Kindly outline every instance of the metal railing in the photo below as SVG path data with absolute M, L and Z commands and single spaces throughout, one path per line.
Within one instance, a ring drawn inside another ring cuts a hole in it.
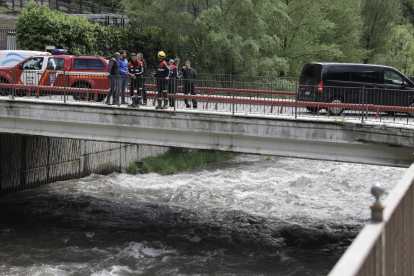
M 125 14 L 125 10 L 113 7 L 109 7 L 103 6 L 92 1 L 80 0 L 36 0 L 35 2 L 40 5 L 44 4 L 52 10 L 56 10 L 67 13 L 82 14 L 114 14 L 118 13 Z M 30 1 L 28 0 L 7 0 L 9 1 L 2 0 L 0 2 L 0 6 L 4 6 L 13 11 L 25 9 Z
M 184 79 L 165 81 L 162 85 L 169 87 L 162 90 L 169 90 L 168 96 L 171 109 L 195 109 L 216 112 L 225 112 L 235 114 L 260 114 L 286 116 L 297 118 L 311 117 L 317 119 L 332 119 L 339 124 L 343 124 L 348 121 L 363 123 L 368 121 L 379 122 L 386 125 L 396 123 L 414 125 L 414 102 L 409 102 L 413 97 L 414 92 L 409 90 L 367 89 L 363 87 L 348 88 L 336 87 L 323 87 L 323 92 L 318 91 L 316 86 L 299 86 L 294 80 L 285 78 L 275 78 L 267 82 L 262 82 L 252 77 L 245 77 L 246 81 L 236 81 L 236 77 L 229 78 L 228 75 L 212 75 L 204 74 L 193 84 Z M 50 68 L 45 71 L 29 67 L 24 70 L 0 69 L 0 96 L 7 96 L 13 98 L 27 98 L 65 102 L 75 102 L 104 103 L 111 86 L 105 71 L 101 73 L 80 73 L 57 71 Z M 122 92 L 117 93 L 121 98 L 119 106 L 123 100 L 128 104 L 132 104 L 132 96 L 138 92 L 142 92 L 141 106 L 146 102 L 147 106 L 156 106 L 158 97 L 157 86 L 157 79 L 151 77 L 139 78 L 139 84 L 134 85 L 134 93 L 130 89 L 131 77 L 120 77 L 117 83 L 121 85 L 123 78 L 128 85 L 122 98 Z M 123 90 L 117 87 L 117 91 Z
M 414 275 L 414 187 L 414 163 L 408 170 L 402 179 L 390 193 L 382 205 L 378 200 L 382 193 L 378 187 L 373 188 L 373 193 L 377 200 L 371 207 L 373 215 L 372 222 L 366 225 L 359 234 L 329 274 L 329 276 L 389 276 Z

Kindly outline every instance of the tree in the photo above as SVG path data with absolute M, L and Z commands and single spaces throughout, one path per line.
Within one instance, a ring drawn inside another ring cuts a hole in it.
M 140 0 L 125 1 L 126 8 L 130 11 L 129 16 L 135 18 L 142 27 L 149 24 L 159 27 L 165 31 L 165 36 L 162 38 L 168 46 L 167 50 L 176 56 L 191 60 L 193 65 L 201 72 L 236 74 L 269 74 L 287 70 L 288 66 L 285 60 L 276 56 L 276 50 L 279 39 L 274 33 L 274 22 L 279 22 L 283 19 L 288 20 L 283 6 L 276 0 L 234 0 L 220 1 L 217 9 L 217 1 L 187 0 L 153 1 Z
M 361 12 L 363 20 L 361 43 L 363 48 L 369 52 L 364 60 L 364 64 L 370 62 L 375 55 L 383 53 L 391 31 L 396 25 L 400 19 L 401 11 L 400 0 L 362 0 Z
M 395 26 L 391 32 L 389 37 L 388 42 L 384 47 L 385 51 L 381 54 L 377 54 L 377 55 L 373 57 L 373 63 L 376 63 L 390 66 L 395 68 L 399 70 L 403 73 L 408 76 L 414 75 L 414 28 L 409 22 L 408 24 Z
M 312 1 L 304 0 L 281 0 L 286 6 L 289 20 L 285 21 L 282 26 L 276 29 L 278 36 L 282 38 L 280 42 L 280 49 L 279 56 L 287 59 L 290 65 L 290 75 L 297 76 L 305 63 L 314 61 L 333 62 L 360 62 L 366 53 L 360 46 L 360 40 L 362 21 L 360 13 L 360 0 L 316 0 Z

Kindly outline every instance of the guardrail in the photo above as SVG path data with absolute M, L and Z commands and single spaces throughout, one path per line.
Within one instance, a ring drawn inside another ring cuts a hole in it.
M 414 103 L 409 101 L 414 98 L 414 91 L 406 90 L 367 89 L 363 87 L 346 88 L 338 87 L 324 87 L 322 94 L 313 86 L 300 86 L 289 79 L 274 79 L 271 83 L 257 82 L 246 82 L 224 81 L 221 76 L 204 76 L 202 80 L 198 82 L 193 91 L 186 91 L 185 87 L 187 80 L 178 80 L 170 83 L 168 96 L 171 107 L 175 109 L 188 108 L 189 102 L 193 103 L 190 107 L 204 110 L 237 113 L 277 114 L 298 117 L 308 116 L 325 118 L 334 117 L 339 124 L 346 120 L 354 120 L 362 122 L 369 120 L 387 123 L 394 123 L 413 124 L 414 110 Z M 31 70 L 0 70 L 0 96 L 35 98 L 45 100 L 52 100 L 65 102 L 71 101 L 103 102 L 111 88 L 106 73 L 79 73 L 48 70 L 44 71 L 31 68 Z M 157 81 L 154 77 L 139 78 L 133 93 L 130 89 L 131 78 L 125 80 L 128 84 L 125 90 L 124 100 L 128 103 L 132 102 L 131 97 L 138 92 L 137 85 L 143 88 L 142 102 L 155 106 L 157 97 Z M 117 91 L 121 90 L 119 81 Z
M 373 187 L 372 191 L 377 200 L 371 207 L 373 214 L 372 221 L 365 226 L 331 271 L 328 276 L 391 276 L 414 275 L 414 187 L 414 163 L 408 170 L 402 179 L 390 193 L 382 205 L 378 200 L 383 191 L 377 187 Z

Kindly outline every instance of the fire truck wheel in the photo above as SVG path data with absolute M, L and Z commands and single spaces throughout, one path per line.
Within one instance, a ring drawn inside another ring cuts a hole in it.
M 10 89 L 8 88 L 4 88 L 0 87 L 0 96 L 5 96 L 10 94 Z M 0 83 L 8 84 L 9 82 L 3 78 L 0 78 Z
M 73 95 L 73 99 L 77 101 L 85 101 L 86 97 L 87 94 L 84 92 L 74 92 Z M 90 86 L 86 84 L 80 83 L 81 84 L 77 84 L 74 86 L 72 87 L 79 88 L 90 88 Z

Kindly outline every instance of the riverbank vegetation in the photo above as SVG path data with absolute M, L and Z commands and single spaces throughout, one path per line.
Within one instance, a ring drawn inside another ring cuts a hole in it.
M 135 175 L 141 171 L 146 173 L 155 172 L 165 175 L 174 174 L 180 171 L 199 168 L 204 166 L 209 163 L 224 161 L 237 156 L 237 153 L 206 150 L 198 150 L 190 151 L 186 149 L 172 148 L 164 154 L 156 157 L 150 157 L 144 158 L 142 162 L 137 162 L 131 163 L 124 170 L 129 174 Z

